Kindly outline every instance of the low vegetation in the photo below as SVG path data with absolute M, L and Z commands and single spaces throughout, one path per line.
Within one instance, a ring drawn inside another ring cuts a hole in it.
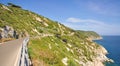
M 45 17 L 32 12 L 27 10 L 22 9 L 21 7 L 10 3 L 9 4 L 8 6 L 1 4 L 0 5 L 0 28 L 2 29 L 5 25 L 9 26 L 13 27 L 13 28 L 17 33 L 18 34 L 23 36 L 21 37 L 25 37 L 27 35 L 23 35 L 27 33 L 28 34 L 30 38 L 30 43 L 29 41 L 28 48 L 29 54 L 33 64 L 33 66 L 65 66 L 67 63 L 67 66 L 81 66 L 84 64 L 80 63 L 82 64 L 78 63 L 81 62 L 85 63 L 89 61 L 91 61 L 92 62 L 96 56 L 96 54 L 94 50 L 98 48 L 96 47 L 99 47 L 99 45 L 95 43 L 88 40 L 86 39 L 90 37 L 92 34 L 92 36 L 99 37 L 99 35 L 94 32 L 78 31 L 72 29 L 67 27 L 60 23 L 49 19 Z M 1 30 L 0 35 L 2 35 L 2 32 L 4 31 Z M 1 37 L 5 39 L 5 37 L 3 36 Z M 66 58 L 68 59 L 63 59 Z

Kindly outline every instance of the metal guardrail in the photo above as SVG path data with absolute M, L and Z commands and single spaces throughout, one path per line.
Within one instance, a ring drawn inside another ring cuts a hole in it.
M 29 58 L 27 44 L 29 40 L 29 37 L 28 37 L 24 39 L 22 45 L 22 46 L 19 51 L 17 57 L 16 61 L 14 66 L 30 66 L 31 64 L 31 62 Z

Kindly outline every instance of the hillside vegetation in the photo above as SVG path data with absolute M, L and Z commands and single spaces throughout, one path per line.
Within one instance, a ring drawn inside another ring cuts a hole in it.
M 103 47 L 88 39 L 89 38 L 94 37 L 94 39 L 98 37 L 100 37 L 97 33 L 90 31 L 77 31 L 63 25 L 58 22 L 51 20 L 50 19 L 43 16 L 37 14 L 28 10 L 25 10 L 20 7 L 12 6 L 8 6 L 1 4 L 0 5 L 0 40 L 11 38 L 11 40 L 18 38 L 29 36 L 30 38 L 29 44 L 28 45 L 28 49 L 30 57 L 32 61 L 33 66 L 95 66 L 99 66 L 95 64 L 98 63 L 102 64 L 102 62 L 107 60 L 107 58 L 105 55 L 107 52 Z

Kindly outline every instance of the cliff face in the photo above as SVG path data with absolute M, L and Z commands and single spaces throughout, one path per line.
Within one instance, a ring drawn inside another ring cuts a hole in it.
M 0 4 L 0 27 L 1 31 L 0 33 L 1 39 L 4 38 L 13 38 L 15 39 L 17 35 L 17 38 L 28 36 L 30 37 L 30 41 L 28 47 L 29 52 L 33 65 L 34 66 L 73 66 L 103 66 L 103 63 L 101 63 L 108 60 L 109 59 L 105 56 L 107 53 L 107 51 L 101 46 L 93 42 L 92 40 L 100 37 L 97 33 L 93 32 L 81 31 L 77 31 L 67 27 L 62 24 L 61 24 L 58 22 L 54 21 L 42 16 L 27 10 L 25 10 L 21 8 L 13 6 L 7 6 Z M 7 26 L 7 30 L 5 29 Z M 9 29 L 10 28 L 12 29 Z

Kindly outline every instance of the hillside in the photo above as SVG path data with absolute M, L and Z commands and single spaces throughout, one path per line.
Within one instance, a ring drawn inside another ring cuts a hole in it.
M 88 39 L 89 38 L 92 36 L 93 37 L 100 37 L 99 35 L 94 32 L 78 31 L 72 29 L 63 25 L 58 22 L 51 20 L 50 19 L 32 12 L 27 10 L 22 9 L 21 7 L 11 6 L 12 5 L 7 6 L 2 4 L 0 4 L 0 40 L 2 41 L 11 40 L 19 38 L 28 36 L 30 37 L 30 41 L 28 47 L 29 54 L 32 61 L 33 66 L 103 66 L 103 62 L 110 60 L 105 56 L 107 53 L 107 52 L 104 47 Z
M 100 35 L 93 31 L 87 31 L 77 30 L 78 33 L 81 33 L 88 37 L 90 40 L 99 40 L 103 38 L 100 36 Z

